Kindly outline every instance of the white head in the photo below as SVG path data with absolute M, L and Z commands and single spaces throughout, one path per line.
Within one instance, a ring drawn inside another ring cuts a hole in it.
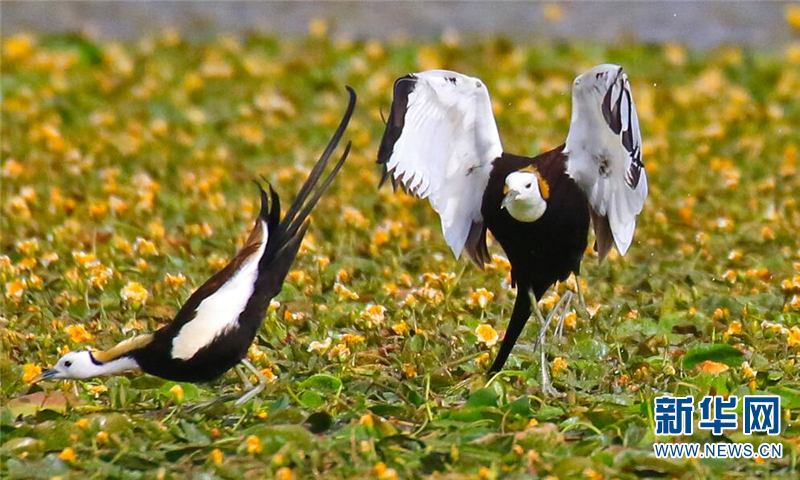
M 523 222 L 533 222 L 539 219 L 545 212 L 547 205 L 545 198 L 549 197 L 549 192 L 542 192 L 540 185 L 541 178 L 535 173 L 524 171 L 510 173 L 506 178 L 505 183 L 507 190 L 506 194 L 502 202 L 501 207 L 507 210 L 512 217 L 517 220 Z
M 34 379 L 34 382 L 47 379 L 84 379 L 113 374 L 129 370 L 138 369 L 138 365 L 133 358 L 129 356 L 125 356 L 114 359 L 104 363 L 97 361 L 91 352 L 87 350 L 66 353 L 61 357 L 53 368 L 43 372 Z

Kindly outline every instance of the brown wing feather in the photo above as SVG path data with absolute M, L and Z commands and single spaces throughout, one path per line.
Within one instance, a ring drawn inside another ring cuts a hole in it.
M 591 220 L 595 234 L 595 243 L 594 248 L 596 252 L 598 252 L 600 263 L 604 260 L 614 245 L 614 240 L 608 217 L 598 214 L 594 209 L 590 207 Z
M 491 262 L 491 257 L 488 251 L 486 235 L 487 229 L 483 222 L 473 222 L 470 229 L 465 245 L 464 250 L 476 266 L 483 269 L 485 264 Z
M 115 359 L 119 358 L 132 351 L 142 348 L 150 343 L 153 338 L 153 334 L 146 334 L 144 335 L 140 335 L 124 340 L 113 347 L 109 349 L 101 351 L 95 351 L 91 352 L 92 356 L 97 362 L 106 363 Z

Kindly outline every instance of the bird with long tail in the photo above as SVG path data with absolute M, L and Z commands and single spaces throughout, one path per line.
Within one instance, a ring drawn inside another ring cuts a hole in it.
M 281 219 L 280 197 L 270 186 L 269 193 L 259 186 L 261 205 L 260 213 L 243 247 L 227 265 L 209 279 L 191 295 L 172 321 L 155 332 L 130 338 L 107 350 L 86 350 L 70 352 L 62 356 L 52 368 L 43 372 L 33 380 L 58 379 L 84 379 L 139 370 L 165 379 L 186 382 L 210 382 L 234 367 L 244 381 L 250 382 L 238 366 L 244 364 L 260 381 L 236 401 L 237 405 L 247 402 L 263 390 L 266 382 L 263 376 L 246 358 L 272 299 L 280 293 L 285 278 L 294 261 L 309 225 L 309 215 L 344 164 L 350 149 L 349 142 L 328 175 L 324 176 L 326 168 L 343 135 L 355 108 L 356 94 L 349 86 L 349 104 L 339 126 L 293 202 Z

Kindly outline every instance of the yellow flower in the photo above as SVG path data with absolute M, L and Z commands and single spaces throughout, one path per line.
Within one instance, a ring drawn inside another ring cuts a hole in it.
M 376 231 L 373 235 L 373 244 L 378 247 L 382 246 L 388 242 L 390 238 L 390 235 L 388 231 L 382 229 Z
M 477 306 L 478 308 L 483 309 L 487 306 L 490 301 L 494 298 L 494 294 L 484 288 L 479 288 L 470 294 L 467 302 L 468 306 L 473 308 Z
M 349 348 L 343 343 L 341 343 L 332 348 L 328 354 L 329 359 L 333 359 L 338 357 L 339 360 L 344 360 L 348 356 L 349 356 L 351 352 Z
M 564 325 L 566 328 L 573 329 L 576 327 L 577 321 L 577 313 L 573 311 L 570 311 L 564 318 Z
M 403 372 L 408 378 L 412 378 L 416 377 L 417 373 L 417 372 L 414 366 L 410 364 L 406 363 L 404 364 L 403 364 L 401 368 Z
M 258 453 L 262 452 L 262 445 L 260 440 L 258 436 L 250 435 L 246 440 L 247 452 L 251 454 Z
M 120 294 L 123 300 L 131 304 L 136 309 L 146 302 L 148 295 L 148 291 L 140 284 L 136 282 L 129 282 L 126 286 L 121 289 Z
M 95 439 L 98 444 L 102 444 L 107 442 L 109 438 L 109 434 L 105 431 L 101 431 L 96 434 Z
M 726 332 L 725 331 L 725 336 L 740 335 L 742 331 L 742 324 L 738 321 L 733 321 L 729 326 Z
M 354 300 L 358 300 L 360 295 L 350 290 L 342 284 L 337 282 L 334 285 L 333 291 L 338 295 L 340 300 L 347 300 L 345 299 Z
M 788 333 L 787 343 L 789 347 L 793 347 L 800 346 L 800 327 L 796 326 L 793 326 Z
M 17 280 L 10 282 L 6 283 L 6 297 L 16 300 L 20 299 L 24 293 L 26 285 L 24 280 Z
M 300 270 L 291 270 L 287 276 L 287 280 L 291 283 L 293 283 L 301 286 L 305 284 L 308 280 L 308 275 L 304 271 Z
M 350 274 L 348 270 L 344 269 L 341 269 L 336 272 L 335 278 L 337 282 L 342 283 L 347 283 L 350 279 Z
M 89 332 L 86 329 L 83 325 L 77 324 L 66 326 L 65 331 L 69 336 L 72 342 L 78 343 L 89 342 L 93 341 L 94 339 L 93 335 Z
M 215 465 L 221 465 L 224 459 L 224 455 L 220 449 L 214 449 L 210 454 L 210 458 L 211 462 Z
M 740 250 L 737 249 L 733 250 L 729 253 L 728 258 L 731 261 L 738 261 L 742 259 L 743 257 L 743 252 Z
M 89 266 L 95 262 L 97 262 L 97 258 L 94 254 L 88 253 L 81 251 L 73 251 L 72 254 L 73 258 L 79 266 L 84 267 Z
M 113 271 L 109 268 L 100 268 L 98 269 L 94 269 L 93 273 L 90 277 L 90 282 L 94 287 L 102 290 L 104 285 L 113 273 Z
M 796 294 L 792 296 L 790 300 L 786 306 L 786 310 L 799 311 L 800 311 L 800 295 Z
M 489 353 L 485 352 L 484 352 L 480 354 L 480 355 L 475 361 L 477 366 L 487 365 L 490 361 L 490 357 Z
M 665 57 L 669 63 L 676 66 L 680 66 L 684 64 L 686 59 L 686 54 L 685 50 L 682 45 L 671 43 L 664 46 L 664 53 Z
M 380 462 L 374 466 L 372 470 L 373 475 L 380 480 L 395 480 L 399 477 L 395 469 L 389 468 L 382 462 Z
M 723 373 L 729 370 L 729 367 L 725 364 L 709 360 L 707 360 L 700 363 L 697 367 L 700 371 L 707 373 L 714 374 L 718 374 Z
M 478 477 L 481 478 L 485 478 L 491 480 L 492 480 L 496 479 L 496 475 L 492 470 L 487 467 L 481 467 L 478 472 Z
M 291 468 L 287 467 L 280 467 L 276 472 L 276 480 L 293 480 L 296 478 Z
M 2 175 L 6 177 L 12 178 L 16 178 L 20 176 L 24 171 L 24 167 L 22 163 L 14 159 L 9 159 L 5 164 L 2 169 Z
M 346 206 L 343 212 L 343 220 L 346 225 L 352 226 L 358 228 L 362 228 L 366 226 L 368 222 L 362 212 L 352 207 Z
M 603 480 L 604 477 L 603 474 L 591 468 L 587 468 L 583 470 L 583 475 L 590 480 Z
M 475 330 L 479 343 L 484 343 L 488 347 L 492 347 L 498 342 L 499 336 L 495 329 L 491 325 L 487 324 L 480 324 Z
M 371 427 L 373 426 L 374 422 L 372 414 L 366 414 L 362 416 L 361 416 L 359 420 L 359 424 L 364 426 Z
M 745 376 L 747 378 L 752 380 L 756 377 L 756 373 L 754 369 L 749 365 L 749 362 L 744 361 L 741 368 L 742 372 Z
M 368 304 L 364 311 L 362 311 L 361 316 L 362 319 L 376 326 L 381 324 L 385 320 L 385 316 L 386 310 L 384 306 L 373 304 Z
M 559 373 L 560 371 L 565 370 L 568 368 L 568 363 L 560 357 L 556 357 L 553 362 L 552 368 L 553 372 L 554 375 Z
M 70 447 L 65 447 L 59 455 L 59 458 L 64 461 L 69 462 L 74 462 L 76 458 L 75 455 L 74 449 Z
M 137 253 L 147 256 L 153 255 L 157 255 L 157 251 L 156 247 L 154 243 L 144 238 L 138 237 L 134 243 L 134 247 Z
M 93 395 L 95 398 L 99 398 L 99 397 L 102 393 L 106 393 L 109 389 L 104 385 L 97 385 L 89 388 L 89 390 Z
M 723 273 L 722 278 L 727 282 L 732 284 L 735 283 L 736 279 L 737 279 L 737 275 L 735 271 L 731 269 L 729 269 Z
M 320 18 L 312 18 L 309 22 L 308 26 L 309 32 L 312 36 L 319 38 L 325 37 L 328 31 L 328 23 L 326 19 Z
M 786 61 L 790 64 L 796 65 L 800 64 L 800 42 L 797 42 L 787 45 L 785 52 Z M 4 172 L 5 175 L 5 169 Z
M 177 402 L 181 403 L 184 397 L 184 391 L 182 387 L 176 383 L 169 391 L 171 395 L 175 398 Z
M 312 341 L 309 345 L 307 352 L 314 352 L 319 354 L 323 354 L 330 348 L 331 344 L 331 338 L 329 337 L 322 342 L 318 341 Z
M 179 287 L 181 285 L 186 282 L 186 278 L 183 274 L 177 273 L 179 274 L 174 275 L 167 273 L 164 278 L 164 283 L 169 286 L 175 288 Z
M 326 256 L 318 256 L 316 259 L 316 263 L 318 268 L 321 269 L 325 269 L 329 264 L 330 266 L 330 258 Z
M 408 333 L 409 331 L 407 323 L 403 320 L 398 323 L 393 326 L 392 325 L 392 330 L 398 335 L 404 335 Z
M 24 383 L 29 383 L 38 375 L 42 372 L 42 368 L 40 366 L 28 363 L 23 366 L 23 375 L 22 379 Z
M 31 35 L 22 33 L 23 34 L 17 34 L 9 38 L 4 42 L 3 46 L 7 59 L 12 61 L 17 60 L 21 60 L 29 57 L 33 49 L 34 38 Z
M 21 253 L 27 255 L 31 255 L 39 250 L 39 244 L 38 239 L 32 238 L 27 240 L 16 242 L 16 249 Z
M 797 30 L 800 30 L 800 5 L 794 5 L 790 4 L 786 6 L 785 15 L 787 21 L 791 27 Z
M 79 419 L 75 424 L 77 428 L 82 429 L 86 429 L 88 425 L 88 421 L 85 419 Z
M 341 337 L 342 341 L 347 344 L 356 344 L 361 343 L 365 341 L 365 337 L 359 335 L 353 334 L 346 334 Z

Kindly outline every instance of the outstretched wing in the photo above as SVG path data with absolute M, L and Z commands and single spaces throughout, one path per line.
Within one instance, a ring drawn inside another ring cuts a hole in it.
M 648 182 L 642 159 L 642 141 L 638 118 L 627 75 L 621 72 L 616 81 L 608 88 L 600 106 L 604 123 L 599 128 L 608 130 L 600 132 L 602 152 L 589 157 L 576 155 L 576 162 L 587 162 L 593 165 L 581 165 L 576 168 L 584 173 L 579 183 L 586 192 L 593 210 L 592 216 L 600 259 L 604 258 L 614 243 L 622 256 L 626 253 L 632 242 L 636 225 L 636 217 L 641 211 L 648 192 Z
M 393 103 L 387 126 L 379 149 L 378 162 L 384 166 L 382 184 L 390 177 L 395 188 L 398 183 L 409 193 L 419 198 L 427 198 L 440 217 L 446 242 L 457 257 L 465 247 L 471 258 L 481 266 L 483 256 L 480 245 L 483 219 L 480 212 L 483 193 L 487 184 L 493 160 L 502 155 L 502 147 L 492 110 L 488 90 L 481 80 L 454 72 L 441 70 L 431 70 L 399 78 L 395 83 Z

